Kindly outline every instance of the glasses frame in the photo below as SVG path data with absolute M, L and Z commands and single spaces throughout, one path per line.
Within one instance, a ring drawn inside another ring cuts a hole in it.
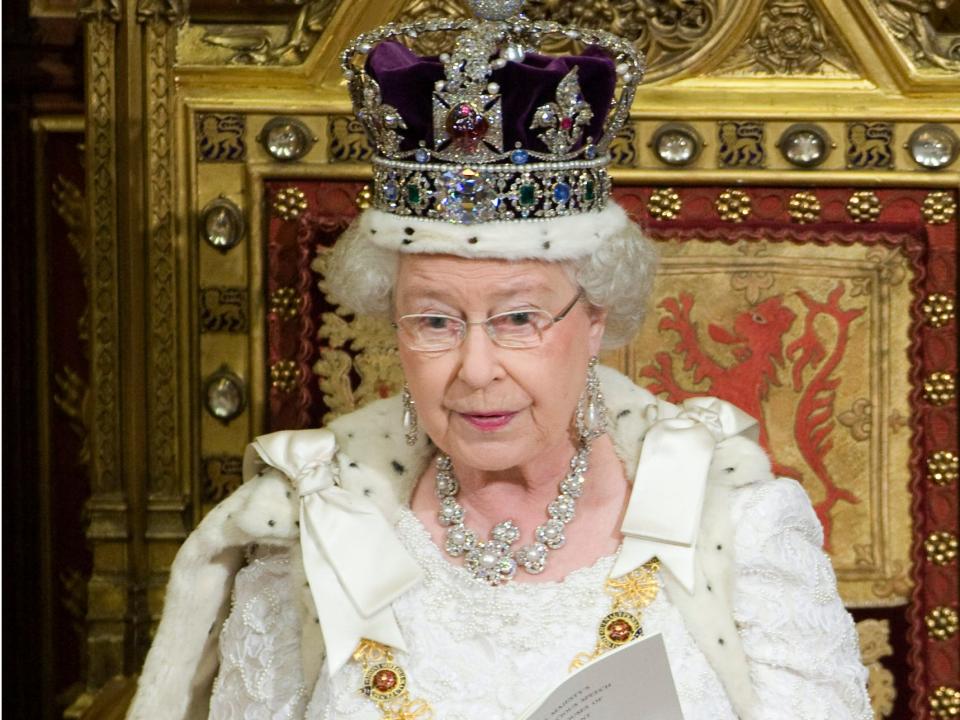
M 442 313 L 414 313 L 401 316 L 391 324 L 398 332 L 398 338 L 402 338 L 399 322 L 408 318 L 431 317 L 442 317 L 460 324 L 461 329 L 457 334 L 457 341 L 448 348 L 432 349 L 420 348 L 404 343 L 412 350 L 417 352 L 434 353 L 448 352 L 457 348 L 463 343 L 470 326 L 477 325 L 483 325 L 487 335 L 494 344 L 505 349 L 527 349 L 539 346 L 542 342 L 542 334 L 547 332 L 557 323 L 563 320 L 572 310 L 585 293 L 582 286 L 571 301 L 557 315 L 550 315 L 548 311 L 542 308 L 531 306 L 503 312 L 492 315 L 483 320 L 477 321 L 471 321 Z M 500 317 L 528 311 L 543 312 L 551 318 L 551 324 L 541 332 L 541 341 L 535 345 L 505 345 L 500 342 L 490 322 Z

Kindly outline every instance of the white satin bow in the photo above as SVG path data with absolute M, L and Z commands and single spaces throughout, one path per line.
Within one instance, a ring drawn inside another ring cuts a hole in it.
M 691 594 L 695 585 L 695 548 L 700 525 L 708 471 L 716 445 L 725 439 L 743 433 L 755 435 L 758 429 L 757 421 L 731 404 L 716 398 L 690 398 L 678 406 L 660 400 L 646 409 L 646 418 L 651 424 L 645 435 L 633 487 L 621 531 L 624 537 L 623 546 L 611 574 L 618 577 L 636 568 L 655 556 Z
M 402 650 L 406 648 L 391 606 L 393 601 L 421 579 L 420 568 L 403 547 L 381 511 L 369 500 L 345 490 L 336 484 L 333 461 L 336 450 L 335 436 L 329 430 L 316 429 L 304 431 L 280 431 L 257 438 L 251 446 L 267 464 L 285 473 L 295 485 L 300 497 L 300 540 L 305 571 L 316 607 L 327 651 L 327 670 L 332 675 L 347 662 L 361 639 L 366 638 Z

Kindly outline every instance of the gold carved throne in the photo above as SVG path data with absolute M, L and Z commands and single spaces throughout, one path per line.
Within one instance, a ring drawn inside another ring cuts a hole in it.
M 660 247 L 663 262 L 646 325 L 630 345 L 604 360 L 671 401 L 705 393 L 733 401 L 757 417 L 777 471 L 800 480 L 814 502 L 847 606 L 856 614 L 876 718 L 949 718 L 960 712 L 957 555 L 956 291 L 960 108 L 957 13 L 894 0 L 693 0 L 684 3 L 528 0 L 528 15 L 610 28 L 629 37 L 647 56 L 650 69 L 614 151 L 615 195 Z M 82 628 L 86 691 L 68 709 L 68 716 L 109 717 L 129 699 L 122 680 L 97 693 L 112 676 L 135 676 L 162 608 L 165 577 L 180 542 L 206 511 L 238 485 L 244 444 L 268 430 L 312 426 L 398 390 L 400 379 L 390 328 L 340 309 L 326 297 L 323 276 L 327 250 L 368 199 L 370 145 L 352 116 L 337 57 L 350 37 L 389 20 L 467 13 L 457 0 L 246 2 L 241 11 L 225 1 L 93 0 L 83 6 L 87 84 L 85 124 L 37 123 L 50 216 L 40 244 L 50 295 L 68 273 L 52 256 L 81 252 L 88 271 L 75 311 L 88 358 L 75 380 L 53 367 L 43 400 L 50 427 L 69 416 L 84 437 L 88 564 L 76 580 L 86 588 Z M 83 167 L 67 189 L 57 178 L 56 141 L 83 128 Z M 86 404 L 65 402 L 64 387 L 87 388 Z M 439 53 L 441 39 L 425 36 L 419 50 Z M 67 213 L 71 198 L 86 214 Z

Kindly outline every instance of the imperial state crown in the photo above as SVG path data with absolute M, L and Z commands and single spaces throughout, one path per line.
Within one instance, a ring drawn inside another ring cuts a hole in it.
M 408 24 L 387 24 L 356 38 L 342 53 L 342 66 L 358 116 L 374 147 L 373 207 L 395 215 L 467 225 L 506 220 L 547 219 L 604 209 L 610 196 L 609 146 L 627 119 L 635 89 L 644 72 L 643 60 L 630 43 L 608 32 L 528 19 L 518 12 L 523 3 L 473 0 L 475 19 L 434 19 Z M 406 46 L 420 36 L 441 33 L 452 37 L 452 50 L 439 56 L 420 57 Z M 539 50 L 560 39 L 580 48 L 578 55 L 550 56 Z

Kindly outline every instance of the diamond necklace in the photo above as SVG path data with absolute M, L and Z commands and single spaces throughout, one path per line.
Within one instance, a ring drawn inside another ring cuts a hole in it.
M 456 498 L 459 488 L 450 457 L 444 453 L 439 454 L 437 460 L 436 493 L 442 503 L 437 517 L 440 524 L 448 528 L 445 546 L 446 552 L 453 557 L 465 556 L 465 565 L 474 577 L 495 586 L 510 582 L 519 567 L 523 567 L 529 574 L 540 574 L 545 568 L 549 551 L 558 549 L 566 543 L 565 526 L 574 518 L 576 501 L 582 494 L 584 479 L 588 466 L 590 445 L 583 439 L 570 464 L 570 470 L 560 483 L 558 496 L 547 506 L 548 520 L 535 530 L 535 541 L 514 551 L 512 547 L 520 535 L 520 530 L 512 520 L 505 520 L 493 528 L 487 541 L 480 541 L 476 532 L 464 525 L 466 511 Z

